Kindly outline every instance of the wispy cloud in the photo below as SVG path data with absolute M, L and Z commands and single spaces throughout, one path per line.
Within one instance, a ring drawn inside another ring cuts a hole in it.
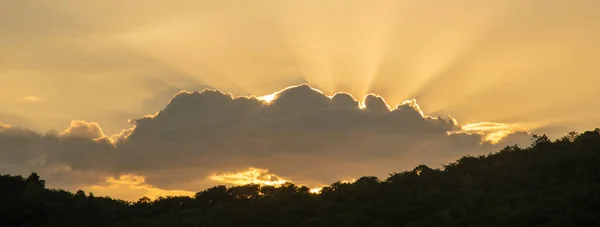
M 18 102 L 25 103 L 37 103 L 44 102 L 44 100 L 36 96 L 26 96 L 17 100 Z

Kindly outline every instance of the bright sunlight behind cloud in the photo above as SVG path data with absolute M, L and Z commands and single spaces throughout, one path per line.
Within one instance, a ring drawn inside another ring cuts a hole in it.
M 347 93 L 326 94 L 306 84 L 302 84 L 279 91 L 270 102 L 253 97 L 240 97 L 210 89 L 199 92 L 181 92 L 174 96 L 162 111 L 130 121 L 134 125 L 116 135 L 106 136 L 98 123 L 74 120 L 67 129 L 43 134 L 17 127 L 5 126 L 0 127 L 1 156 L 0 171 L 10 173 L 21 173 L 25 171 L 37 171 L 57 187 L 72 189 L 84 188 L 100 195 L 108 194 L 122 198 L 176 194 L 186 194 L 218 184 L 239 185 L 249 183 L 268 185 L 280 185 L 287 181 L 315 189 L 330 183 L 367 174 L 385 176 L 391 172 L 423 164 L 437 166 L 467 154 L 486 154 L 514 144 L 528 145 L 530 136 L 526 131 L 515 131 L 500 124 L 488 123 L 461 126 L 453 117 L 434 117 L 426 115 L 414 99 L 394 106 L 389 104 L 380 96 L 372 94 L 359 101 Z M 492 143 L 485 139 L 496 133 L 508 134 Z

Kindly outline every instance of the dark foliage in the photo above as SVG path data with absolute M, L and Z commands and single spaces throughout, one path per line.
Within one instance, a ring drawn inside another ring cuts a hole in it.
M 136 202 L 131 202 L 87 195 L 82 191 L 72 193 L 61 190 L 47 189 L 43 180 L 35 172 L 26 178 L 7 175 L 0 176 L 0 226 L 7 227 L 15 226 L 58 227 L 135 226 L 202 227 L 299 226 L 322 227 L 341 226 L 345 227 L 433 226 L 600 226 L 600 133 L 598 129 L 581 134 L 571 133 L 557 141 L 551 141 L 545 136 L 534 136 L 532 145 L 528 148 L 508 147 L 497 153 L 478 157 L 466 156 L 440 170 L 421 165 L 410 171 L 391 174 L 387 180 L 380 180 L 375 177 L 363 177 L 352 183 L 335 183 L 323 189 L 321 194 L 311 194 L 307 188 L 288 184 L 278 187 L 251 185 L 232 187 L 218 186 L 197 193 L 195 197 L 174 197 L 160 198 L 153 201 L 143 198 Z

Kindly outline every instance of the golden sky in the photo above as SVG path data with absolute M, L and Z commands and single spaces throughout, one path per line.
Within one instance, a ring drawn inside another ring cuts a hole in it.
M 600 126 L 600 78 L 597 70 L 600 61 L 600 0 L 514 0 L 494 1 L 458 0 L 452 1 L 430 0 L 320 0 L 254 1 L 156 0 L 104 1 L 56 0 L 0 1 L 0 124 L 0 159 L 13 161 L 0 162 L 0 170 L 19 173 L 36 170 L 94 179 L 79 185 L 57 176 L 57 186 L 99 188 L 99 182 L 114 183 L 103 190 L 109 195 L 111 188 L 131 181 L 139 192 L 130 197 L 162 192 L 139 187 L 161 187 L 165 190 L 192 190 L 219 182 L 209 177 L 221 172 L 239 173 L 246 170 L 270 170 L 280 178 L 301 182 L 317 187 L 330 180 L 352 179 L 357 174 L 371 174 L 398 171 L 393 168 L 373 169 L 370 164 L 385 161 L 374 158 L 361 163 L 349 159 L 327 167 L 324 163 L 333 162 L 314 153 L 281 152 L 289 147 L 311 149 L 332 155 L 342 149 L 341 136 L 332 136 L 330 131 L 291 127 L 299 122 L 310 121 L 309 117 L 290 118 L 286 111 L 323 105 L 339 105 L 332 98 L 336 92 L 347 92 L 353 97 L 338 96 L 350 103 L 367 101 L 365 95 L 373 93 L 381 96 L 392 110 L 400 103 L 404 109 L 417 110 L 426 124 L 399 127 L 420 129 L 407 134 L 411 137 L 429 129 L 431 121 L 440 121 L 449 125 L 444 133 L 484 133 L 483 139 L 497 140 L 514 131 L 545 133 L 555 137 L 572 130 L 587 130 Z M 241 139 L 244 146 L 263 146 L 245 151 L 218 141 L 205 146 L 224 156 L 218 158 L 203 152 L 203 145 L 154 144 L 182 157 L 157 163 L 163 156 L 138 153 L 152 139 L 177 140 L 156 132 L 164 129 L 166 134 L 179 130 L 185 135 L 224 138 L 228 134 L 218 129 L 226 127 L 200 117 L 230 118 L 243 123 L 230 138 Z M 381 157 L 388 155 L 390 135 L 380 135 L 380 130 L 396 132 L 394 128 L 366 129 L 379 115 L 359 119 L 352 113 L 341 118 L 368 121 L 354 124 L 344 136 L 369 139 L 361 149 L 382 151 Z M 405 168 L 424 162 L 443 163 L 466 153 L 453 154 L 440 159 L 438 154 L 421 154 L 418 150 L 431 146 L 429 142 L 411 146 L 403 157 Z M 277 94 L 272 102 L 230 100 L 239 96 L 263 96 L 306 82 L 313 89 L 288 89 L 288 99 L 278 102 Z M 284 168 L 287 161 L 299 158 L 325 169 L 295 173 Z M 166 104 L 180 91 L 201 91 L 206 88 L 218 89 L 233 96 L 213 94 L 180 95 L 182 106 Z M 131 153 L 123 156 L 70 154 L 72 147 L 92 146 L 91 151 L 110 153 L 125 150 Z M 207 157 L 227 161 L 199 171 L 194 167 Z M 289 130 L 282 138 L 250 138 L 241 135 L 272 134 L 281 128 Z M 35 138 L 35 145 L 10 142 L 16 135 Z M 372 105 L 358 104 L 367 110 L 376 109 L 378 96 L 370 96 Z M 66 145 L 69 151 L 53 157 L 51 149 Z M 216 129 L 218 137 L 211 131 L 186 128 L 186 123 L 198 127 Z M 453 124 L 426 116 L 449 116 Z M 169 177 L 197 170 L 198 176 Z M 123 158 L 141 164 L 124 168 Z M 317 141 L 318 135 L 333 140 L 328 144 Z M 328 171 L 337 173 L 330 176 L 310 177 Z M 242 116 L 261 121 L 252 123 L 238 119 Z M 201 155 L 190 158 L 190 150 L 198 151 Z M 173 111 L 152 115 L 171 106 Z M 217 108 L 214 112 L 203 112 L 202 108 Z M 14 154 L 25 149 L 26 157 Z M 405 121 L 384 119 L 391 124 Z M 354 172 L 343 173 L 346 168 L 354 168 Z M 455 144 L 444 139 L 439 144 Z M 195 118 L 188 113 L 202 113 Z

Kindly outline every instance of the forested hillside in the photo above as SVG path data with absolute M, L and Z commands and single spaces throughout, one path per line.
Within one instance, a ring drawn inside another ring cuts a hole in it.
M 142 227 L 161 226 L 175 227 L 180 226 L 201 227 L 300 226 L 321 227 L 342 226 L 346 227 L 433 226 L 600 226 L 600 129 L 579 134 L 571 133 L 553 142 L 545 136 L 534 136 L 530 148 L 508 147 L 496 153 L 478 157 L 466 156 L 439 169 L 419 166 L 410 171 L 390 174 L 387 179 L 365 176 L 352 183 L 336 183 L 324 188 L 320 194 L 309 193 L 309 188 L 288 184 L 279 187 L 252 185 L 233 187 L 217 186 L 197 193 L 195 197 L 168 197 L 151 201 L 145 198 L 132 202 L 94 196 L 81 191 L 75 193 L 45 188 L 45 183 L 35 172 L 28 177 L 0 175 L 0 226 L 64 227 L 75 226 L 138 226 Z

